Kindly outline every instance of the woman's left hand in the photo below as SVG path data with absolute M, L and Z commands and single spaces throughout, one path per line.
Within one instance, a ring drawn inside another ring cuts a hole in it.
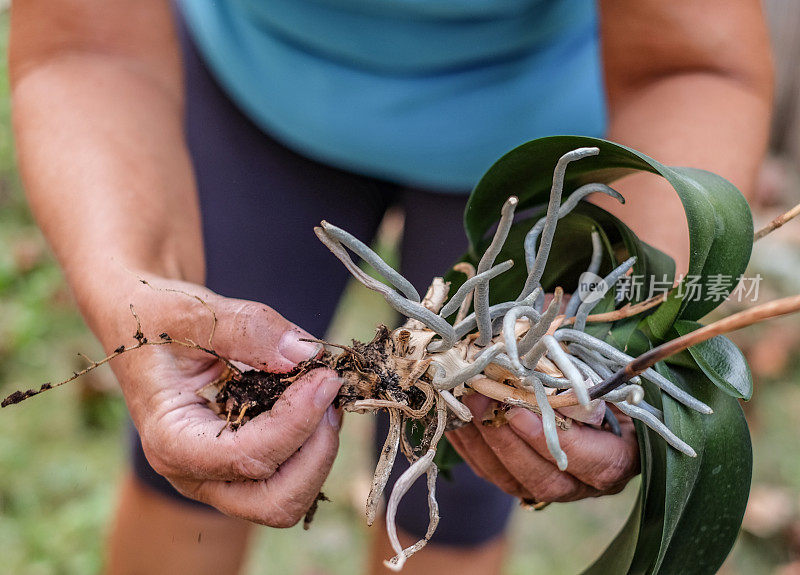
M 523 408 L 515 407 L 506 412 L 508 424 L 497 427 L 482 425 L 482 417 L 494 401 L 477 393 L 463 398 L 473 415 L 473 421 L 459 429 L 448 433 L 447 438 L 463 458 L 479 476 L 495 484 L 504 491 L 529 503 L 564 502 L 619 492 L 639 471 L 639 452 L 633 421 L 618 413 L 622 437 L 575 422 L 568 430 L 558 430 L 560 444 L 568 458 L 568 469 L 563 472 L 558 469 L 546 445 L 541 417 Z

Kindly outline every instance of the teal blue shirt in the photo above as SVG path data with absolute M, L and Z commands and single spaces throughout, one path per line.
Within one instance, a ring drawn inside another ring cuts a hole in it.
M 182 0 L 180 6 L 194 39 L 215 76 L 237 105 L 260 127 L 299 152 L 338 167 L 404 184 L 448 191 L 469 191 L 494 160 L 516 145 L 537 137 L 555 134 L 603 135 L 606 120 L 595 4 L 593 0 Z

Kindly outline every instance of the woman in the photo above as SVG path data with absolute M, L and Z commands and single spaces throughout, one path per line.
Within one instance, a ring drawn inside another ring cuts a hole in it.
M 139 309 L 144 331 L 207 342 L 211 324 L 195 301 L 168 290 L 199 294 L 217 313 L 213 347 L 225 357 L 278 372 L 318 351 L 300 338 L 324 331 L 345 280 L 345 270 L 312 238 L 311 225 L 326 217 L 368 242 L 388 204 L 400 202 L 406 210 L 403 273 L 421 288 L 463 249 L 460 221 L 466 193 L 493 159 L 520 142 L 551 133 L 602 135 L 641 150 L 667 164 L 698 166 L 722 174 L 748 193 L 765 145 L 772 85 L 767 38 L 758 1 L 670 3 L 657 0 L 481 0 L 385 0 L 189 1 L 173 13 L 165 0 L 30 0 L 13 4 L 11 53 L 14 117 L 20 166 L 31 205 L 63 268 L 89 326 L 109 351 L 131 338 L 129 303 Z M 235 572 L 241 564 L 248 524 L 185 504 L 160 476 L 184 495 L 211 505 L 228 515 L 282 528 L 296 523 L 319 490 L 336 454 L 340 415 L 329 406 L 340 385 L 332 372 L 319 370 L 296 382 L 272 412 L 216 439 L 219 423 L 192 393 L 220 373 L 216 362 L 176 346 L 159 346 L 121 357 L 114 367 L 142 443 L 134 445 L 135 472 L 126 484 L 112 539 L 110 572 Z M 445 568 L 462 573 L 495 573 L 502 562 L 504 527 L 513 499 L 474 476 L 476 472 L 508 493 L 540 501 L 564 501 L 619 490 L 636 470 L 635 440 L 629 431 L 621 440 L 577 426 L 564 435 L 571 473 L 558 473 L 542 444 L 539 419 L 521 413 L 504 429 L 463 428 L 451 438 L 474 470 L 461 466 L 453 499 L 443 496 L 439 541 L 406 566 L 409 573 Z M 689 246 L 680 203 L 661 182 L 640 175 L 618 185 L 628 200 L 625 210 L 597 201 L 618 214 L 643 238 L 670 254 L 684 270 Z M 390 554 L 382 534 L 375 542 L 372 571 Z M 411 513 L 399 521 L 404 530 L 419 535 L 422 516 Z M 195 545 L 197 531 L 214 544 Z M 423 503 L 403 506 L 425 514 Z

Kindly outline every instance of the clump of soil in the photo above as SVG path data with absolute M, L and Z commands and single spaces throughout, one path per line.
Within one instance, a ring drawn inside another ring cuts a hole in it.
M 241 371 L 230 369 L 224 376 L 201 389 L 198 393 L 208 401 L 211 408 L 226 420 L 228 428 L 236 429 L 254 417 L 271 409 L 278 399 L 293 382 L 312 370 L 324 367 L 336 371 L 344 381 L 341 389 L 334 401 L 334 406 L 338 408 L 366 399 L 388 398 L 416 409 L 423 405 L 426 398 L 424 392 L 413 386 L 403 389 L 400 385 L 400 376 L 395 368 L 393 357 L 394 344 L 387 328 L 381 325 L 372 341 L 364 343 L 353 340 L 351 347 L 342 346 L 342 352 L 336 355 L 326 351 L 322 356 L 302 362 L 288 373 L 275 373 L 256 370 Z
M 204 388 L 198 393 L 208 400 L 210 405 L 215 412 L 226 417 L 231 428 L 235 429 L 253 417 L 270 410 L 286 389 L 297 379 L 310 370 L 320 367 L 329 367 L 326 361 L 316 359 L 304 362 L 287 374 L 274 373 L 257 370 L 238 372 L 228 371 L 224 379 L 210 384 L 211 389 Z M 216 391 L 212 398 L 205 393 Z M 232 416 L 237 419 L 231 421 Z
M 317 511 L 320 502 L 329 502 L 331 501 L 321 490 L 317 495 L 311 506 L 306 513 L 303 522 L 303 530 L 308 530 L 309 529 Z

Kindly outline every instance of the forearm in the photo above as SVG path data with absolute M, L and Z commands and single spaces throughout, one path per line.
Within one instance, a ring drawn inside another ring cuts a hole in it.
M 747 197 L 752 193 L 759 165 L 766 146 L 773 85 L 768 33 L 759 0 L 671 2 L 660 0 L 599 0 L 602 47 L 609 115 L 608 138 L 642 151 L 664 164 L 700 168 L 719 174 L 733 182 Z M 600 200 L 600 204 L 625 220 L 641 238 L 666 252 L 676 260 L 679 274 L 687 269 L 689 249 L 687 224 L 680 201 L 665 182 L 656 176 L 640 175 L 620 182 L 618 186 L 629 202 L 623 207 Z
M 616 100 L 611 111 L 608 138 L 639 150 L 667 165 L 697 167 L 719 174 L 731 181 L 748 197 L 752 194 L 760 163 L 767 145 L 770 109 L 770 100 L 767 94 L 720 74 L 698 72 L 672 75 L 658 79 Z M 629 177 L 616 185 L 628 201 L 623 207 L 605 197 L 596 199 L 597 203 L 623 219 L 641 238 L 665 251 L 676 260 L 679 272 L 687 270 L 689 249 L 687 226 L 682 206 L 675 193 L 663 179 L 648 174 Z
M 89 53 L 66 53 L 28 70 L 13 85 L 14 125 L 22 179 L 34 214 L 60 262 L 84 314 L 93 329 L 108 319 L 102 302 L 112 300 L 114 286 L 136 282 L 136 273 L 145 272 L 202 283 L 204 270 L 198 208 L 191 167 L 182 133 L 180 99 L 118 57 Z

